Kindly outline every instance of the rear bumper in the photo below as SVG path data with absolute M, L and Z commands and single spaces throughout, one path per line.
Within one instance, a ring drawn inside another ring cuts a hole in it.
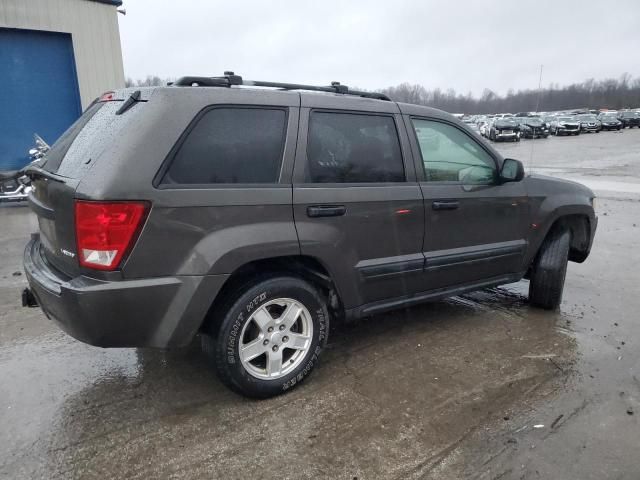
M 213 300 L 228 276 L 224 275 L 164 277 L 106 282 L 83 276 L 69 278 L 52 268 L 41 255 L 39 236 L 35 235 L 26 246 L 23 259 L 25 273 L 30 287 L 44 313 L 67 333 L 82 342 L 101 347 L 152 347 L 165 348 L 183 346 L 189 343 L 197 332 Z

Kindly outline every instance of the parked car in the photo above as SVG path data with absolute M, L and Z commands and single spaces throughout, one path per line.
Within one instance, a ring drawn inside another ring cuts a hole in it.
M 488 132 L 490 128 L 490 124 L 492 120 L 488 119 L 484 121 L 482 121 L 478 124 L 479 126 L 479 131 L 482 137 L 488 137 Z
M 545 115 L 541 117 L 543 122 L 544 123 L 546 128 L 549 130 L 551 126 L 551 124 L 556 118 L 556 116 L 550 115 Z
M 549 131 L 544 123 L 540 117 L 534 116 L 530 116 L 528 117 L 519 117 L 520 128 L 521 136 L 525 138 L 547 138 L 549 135 Z
M 500 117 L 495 119 L 491 124 L 488 135 L 489 139 L 496 142 L 501 141 L 520 141 L 520 128 L 517 122 L 512 117 Z
M 480 129 L 480 127 L 475 123 L 474 123 L 467 124 L 471 130 L 479 136 L 481 136 Z
M 603 130 L 621 130 L 622 126 L 622 122 L 619 121 L 617 117 L 617 111 L 612 113 L 600 113 L 597 117 L 601 124 Z
M 551 133 L 557 136 L 564 135 L 579 135 L 581 130 L 581 125 L 579 120 L 574 116 L 561 116 L 555 118 L 551 123 L 550 129 L 550 133 Z
M 591 132 L 599 133 L 602 128 L 601 122 L 597 119 L 595 115 L 591 114 L 582 114 L 577 116 L 580 123 L 580 128 L 582 133 L 593 133 Z
M 622 123 L 622 128 L 627 128 L 640 127 L 640 113 L 633 111 L 622 111 L 624 112 L 619 112 L 618 116 L 618 120 Z
M 246 396 L 267 397 L 283 393 L 300 384 L 318 364 L 333 317 L 357 318 L 529 277 L 529 302 L 542 308 L 555 309 L 561 301 L 567 261 L 583 262 L 589 254 L 597 223 L 593 192 L 577 183 L 537 175 L 525 177 L 522 162 L 504 157 L 451 115 L 431 108 L 392 102 L 382 94 L 353 91 L 338 83 L 328 87 L 245 81 L 230 72 L 222 77 L 183 77 L 168 87 L 122 89 L 108 94 L 92 105 L 48 152 L 43 163 L 26 168 L 35 188 L 29 201 L 41 227 L 25 248 L 24 267 L 30 288 L 22 292 L 25 305 L 37 305 L 66 332 L 84 342 L 103 347 L 176 347 L 188 345 L 198 333 L 223 383 Z M 245 84 L 274 88 L 236 88 Z

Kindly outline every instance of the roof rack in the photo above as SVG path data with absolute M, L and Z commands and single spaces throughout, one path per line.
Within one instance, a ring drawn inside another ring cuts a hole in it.
M 170 85 L 177 86 L 196 86 L 219 87 L 245 86 L 268 87 L 286 90 L 302 90 L 335 93 L 357 96 L 367 98 L 390 101 L 389 97 L 381 93 L 353 90 L 348 87 L 337 82 L 331 82 L 331 86 L 317 86 L 298 84 L 274 82 L 246 80 L 230 71 L 225 71 L 223 76 L 217 77 L 183 76 Z

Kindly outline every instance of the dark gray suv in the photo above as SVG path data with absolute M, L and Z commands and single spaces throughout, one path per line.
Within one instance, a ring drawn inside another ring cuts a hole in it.
M 268 397 L 288 390 L 302 381 L 316 365 L 328 335 L 330 318 L 357 318 L 469 291 L 530 278 L 530 302 L 544 308 L 556 308 L 561 300 L 567 261 L 583 262 L 589 254 L 597 223 L 593 207 L 594 193 L 579 184 L 524 173 L 521 162 L 504 158 L 463 124 L 444 112 L 425 107 L 394 102 L 380 94 L 353 91 L 337 83 L 324 87 L 245 81 L 230 72 L 222 77 L 185 77 L 171 86 L 109 92 L 94 102 L 42 160 L 25 168 L 34 188 L 29 202 L 39 221 L 39 229 L 25 249 L 24 266 L 30 286 L 23 294 L 23 303 L 40 306 L 62 329 L 81 341 L 104 347 L 177 347 L 187 345 L 199 333 L 224 383 L 247 396 Z

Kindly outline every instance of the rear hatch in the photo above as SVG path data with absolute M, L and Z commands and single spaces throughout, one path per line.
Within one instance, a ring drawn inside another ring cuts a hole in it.
M 91 174 L 92 168 L 108 154 L 109 147 L 113 142 L 117 142 L 119 134 L 126 128 L 130 128 L 133 120 L 138 116 L 136 110 L 140 111 L 151 93 L 147 90 L 144 95 L 136 94 L 137 101 L 130 103 L 126 112 L 121 110 L 133 93 L 133 89 L 102 95 L 101 100 L 94 102 L 83 114 L 55 143 L 42 161 L 27 167 L 26 171 L 31 178 L 34 189 L 29 198 L 29 202 L 38 219 L 42 252 L 47 261 L 58 270 L 70 277 L 74 277 L 81 273 L 77 255 L 74 212 L 75 192 L 83 178 Z

